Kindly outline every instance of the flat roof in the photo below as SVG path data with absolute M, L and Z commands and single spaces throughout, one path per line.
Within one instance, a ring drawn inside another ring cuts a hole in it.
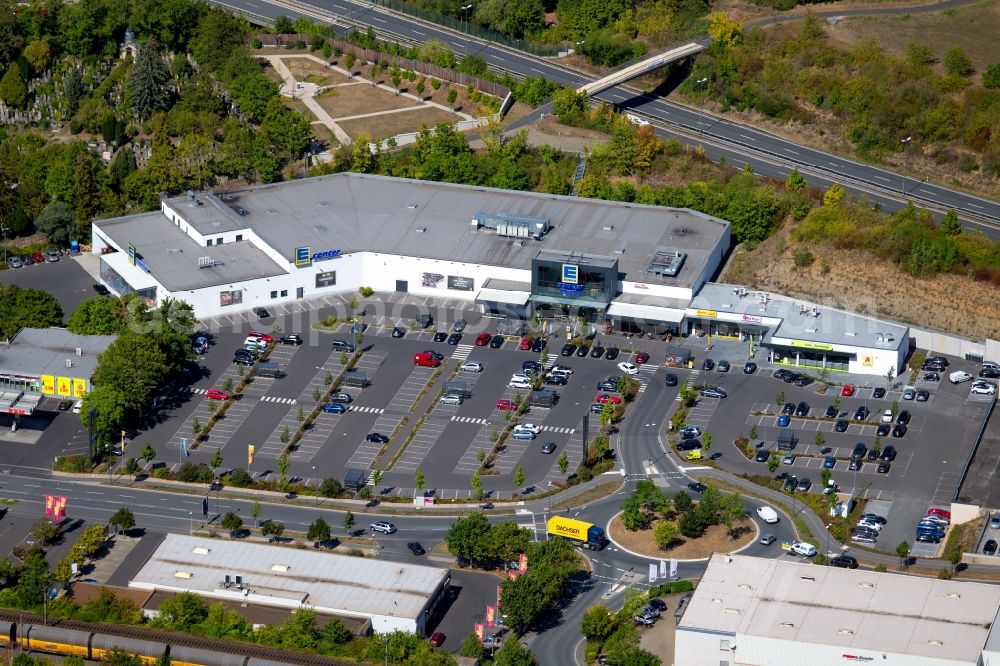
M 97 355 L 103 353 L 118 336 L 110 335 L 77 335 L 63 328 L 35 328 L 25 327 L 8 343 L 0 343 L 0 372 L 31 375 L 56 375 L 80 377 L 92 377 L 97 365 Z M 66 368 L 66 359 L 72 360 L 72 368 Z M 81 356 L 76 355 L 77 347 L 83 352 Z
M 312 253 L 338 249 L 344 254 L 362 251 L 528 269 L 539 250 L 566 252 L 618 259 L 620 271 L 633 279 L 649 283 L 691 286 L 728 230 L 729 222 L 690 210 L 353 173 L 340 173 L 285 182 L 262 185 L 218 195 L 198 195 L 205 205 L 192 207 L 187 196 L 168 198 L 165 203 L 183 215 L 194 214 L 196 229 L 219 219 L 219 206 L 228 206 L 233 213 L 224 215 L 227 221 L 252 229 L 262 240 L 291 260 L 297 247 L 309 247 Z M 547 218 L 552 228 L 539 240 L 498 236 L 495 229 L 481 228 L 476 232 L 471 221 L 479 213 Z M 673 278 L 648 273 L 651 260 L 664 248 L 678 249 L 689 255 L 678 275 Z
M 702 631 L 810 643 L 935 658 L 957 659 L 975 662 L 985 644 L 1000 605 L 1000 587 L 987 584 L 828 567 L 768 558 L 717 554 L 713 556 L 679 624 L 678 631 Z
M 112 239 L 123 250 L 131 243 L 136 249 L 137 255 L 155 278 L 166 289 L 172 292 L 222 285 L 286 274 L 288 268 L 280 266 L 261 250 L 247 240 L 206 247 L 198 244 L 160 211 L 93 222 L 99 231 Z M 209 267 L 199 267 L 199 260 L 204 257 L 210 257 L 214 263 Z M 178 212 L 186 214 L 190 211 L 182 207 Z M 180 197 L 182 203 L 187 201 L 186 197 Z
M 189 591 L 213 598 L 243 599 L 247 602 L 288 607 L 307 606 L 326 613 L 417 619 L 432 596 L 449 575 L 446 569 L 263 544 L 224 541 L 169 533 L 146 563 L 129 583 L 129 587 L 165 591 Z M 227 574 L 233 582 L 240 575 L 248 594 L 236 589 L 235 584 L 226 590 L 223 583 Z
M 737 291 L 743 288 L 738 285 L 719 283 L 706 283 L 688 306 L 689 310 L 706 310 L 781 319 L 781 323 L 769 332 L 769 337 L 775 337 L 832 344 L 851 345 L 869 348 L 897 349 L 909 332 L 908 326 L 891 323 L 861 314 L 847 312 L 808 302 L 759 290 L 744 289 L 745 293 Z

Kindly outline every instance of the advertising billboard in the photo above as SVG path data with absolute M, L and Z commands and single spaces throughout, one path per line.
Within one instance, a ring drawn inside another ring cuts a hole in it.
M 51 395 L 55 394 L 55 377 L 52 375 L 40 375 L 42 394 Z
M 434 273 L 425 273 L 421 273 L 421 286 L 428 288 L 441 288 L 441 283 L 445 281 L 445 275 Z
M 72 385 L 71 378 L 61 376 L 57 378 L 57 394 L 60 396 L 71 396 Z
M 76 398 L 83 398 L 87 392 L 87 380 L 82 378 L 74 378 L 72 382 L 73 396 Z
M 452 290 L 473 291 L 474 289 L 474 278 L 469 277 L 455 276 L 449 275 L 447 279 L 447 288 Z
M 323 288 L 336 285 L 336 271 L 331 271 L 327 272 L 322 272 L 315 275 L 315 284 L 316 288 Z
M 237 304 L 242 304 L 243 300 L 242 290 L 229 290 L 225 291 L 220 291 L 220 306 L 225 306 Z

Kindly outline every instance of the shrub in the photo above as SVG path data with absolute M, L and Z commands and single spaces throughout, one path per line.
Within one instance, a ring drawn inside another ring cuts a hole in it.
M 955 47 L 948 50 L 945 54 L 943 62 L 946 70 L 951 76 L 966 76 L 974 72 L 973 64 L 970 58 L 963 48 L 959 47 Z
M 252 480 L 249 473 L 245 470 L 241 468 L 236 468 L 228 476 L 226 480 L 228 485 L 236 487 L 245 487 L 249 486 Z
M 814 256 L 808 248 L 802 247 L 794 249 L 793 256 L 793 261 L 796 267 L 803 268 L 810 266 L 814 263 Z

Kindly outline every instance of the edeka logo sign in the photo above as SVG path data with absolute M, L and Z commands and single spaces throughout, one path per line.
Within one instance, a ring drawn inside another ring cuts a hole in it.
M 310 247 L 296 247 L 294 254 L 294 263 L 296 267 L 306 267 L 312 264 Z
M 562 264 L 562 282 L 569 284 L 578 284 L 579 280 L 579 266 L 571 264 Z
M 329 260 L 337 258 L 341 255 L 341 250 L 337 249 L 338 250 L 329 250 L 327 251 L 314 253 L 311 258 L 313 262 L 317 262 Z

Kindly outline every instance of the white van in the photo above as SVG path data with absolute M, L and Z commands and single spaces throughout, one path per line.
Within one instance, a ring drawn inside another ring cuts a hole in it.
M 774 509 L 768 506 L 761 506 L 757 508 L 757 514 L 765 523 L 772 524 L 778 522 L 778 514 Z
M 961 371 L 952 372 L 949 376 L 949 381 L 954 384 L 958 384 L 963 382 L 970 381 L 973 379 L 972 375 L 966 372 Z

